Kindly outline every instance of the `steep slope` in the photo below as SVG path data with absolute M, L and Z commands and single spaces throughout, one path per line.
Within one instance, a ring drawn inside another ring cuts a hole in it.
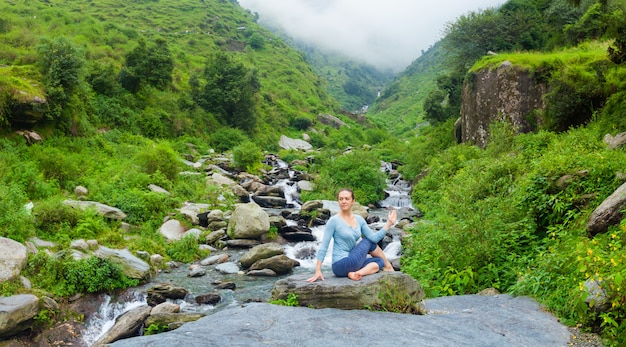
M 81 93 L 84 103 L 78 107 L 98 113 L 110 110 L 93 110 L 94 100 L 101 97 L 85 80 L 97 73 L 98 69 L 109 68 L 115 79 L 124 65 L 126 55 L 143 41 L 149 43 L 165 39 L 174 63 L 171 86 L 160 93 L 149 89 L 147 93 L 165 100 L 189 100 L 189 77 L 202 73 L 206 63 L 215 52 L 226 52 L 235 55 L 251 69 L 256 70 L 260 82 L 259 99 L 256 104 L 259 121 L 256 131 L 268 137 L 276 137 L 275 129 L 287 127 L 290 120 L 299 117 L 311 118 L 322 112 L 331 112 L 338 108 L 337 103 L 324 90 L 322 82 L 301 55 L 267 30 L 254 23 L 254 18 L 234 1 L 205 1 L 189 0 L 167 1 L 137 1 L 105 0 L 96 2 L 85 0 L 63 1 L 19 1 L 7 0 L 0 5 L 0 66 L 6 69 L 21 67 L 22 75 L 0 74 L 8 77 L 3 80 L 0 76 L 0 89 L 7 90 L 11 85 L 9 77 L 17 78 L 28 77 L 35 83 L 42 83 L 41 56 L 37 50 L 42 40 L 65 37 L 81 49 L 87 62 L 81 72 Z M 142 113 L 145 109 L 146 95 L 122 93 L 113 99 L 131 113 Z M 182 124 L 191 122 L 187 116 L 190 105 L 186 102 L 172 102 L 168 110 L 163 102 L 157 103 Z

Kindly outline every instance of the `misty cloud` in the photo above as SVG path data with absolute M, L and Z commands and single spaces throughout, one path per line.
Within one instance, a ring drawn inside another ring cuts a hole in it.
M 403 69 L 441 38 L 445 23 L 454 21 L 460 16 L 469 12 L 500 6 L 506 0 L 440 0 L 436 2 L 413 0 L 238 0 L 241 6 L 259 14 L 261 23 L 266 23 L 280 27 L 292 37 L 314 44 L 324 49 L 340 52 L 351 58 L 371 64 L 382 69 L 390 68 L 396 71 Z

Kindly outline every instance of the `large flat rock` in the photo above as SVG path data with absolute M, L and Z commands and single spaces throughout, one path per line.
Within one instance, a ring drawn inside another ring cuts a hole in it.
M 551 315 L 543 311 L 534 300 L 524 297 L 515 298 L 507 295 L 489 296 L 468 295 L 425 300 L 425 307 L 432 313 L 425 315 L 414 315 L 358 310 L 343 310 L 331 308 L 317 309 L 302 307 L 287 307 L 263 303 L 252 303 L 227 309 L 186 324 L 176 330 L 156 335 L 131 338 L 114 342 L 111 347 L 163 346 L 296 346 L 300 347 L 339 346 L 528 346 L 558 347 L 566 346 L 570 339 L 570 332 Z

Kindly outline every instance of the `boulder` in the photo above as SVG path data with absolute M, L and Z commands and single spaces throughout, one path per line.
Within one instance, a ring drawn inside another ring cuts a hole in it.
M 237 185 L 237 182 L 236 182 L 228 177 L 219 173 L 214 173 L 208 178 L 207 179 L 207 183 L 210 184 L 217 186 L 225 186 L 232 187 Z
M 153 308 L 151 312 L 151 316 L 162 313 L 179 313 L 180 311 L 180 305 L 174 303 L 164 302 L 160 304 L 159 304 L 154 307 Z
M 612 149 L 616 149 L 626 144 L 626 132 L 623 132 L 613 136 L 610 134 L 606 134 L 604 138 L 604 141 L 606 145 L 607 143 L 607 148 Z
M 75 208 L 79 208 L 85 210 L 89 208 L 94 208 L 101 215 L 107 218 L 118 220 L 126 219 L 127 215 L 119 209 L 114 207 L 109 206 L 104 204 L 92 201 L 83 201 L 71 200 L 69 199 L 64 201 L 64 203 Z
M 149 327 L 150 325 L 155 324 L 161 326 L 167 326 L 170 331 L 178 327 L 183 323 L 195 321 L 205 316 L 204 315 L 195 313 L 158 313 L 156 314 L 152 314 L 146 319 L 145 323 L 145 327 Z
M 146 319 L 150 314 L 152 307 L 145 305 L 130 310 L 117 318 L 112 328 L 110 329 L 93 344 L 93 347 L 105 346 L 110 343 L 135 335 Z
M 182 239 L 185 232 L 185 229 L 182 224 L 177 220 L 171 219 L 160 225 L 159 232 L 168 240 L 174 240 L 174 241 Z
M 32 324 L 32 320 L 39 313 L 39 300 L 36 295 L 28 294 L 22 294 L 6 297 L 0 297 L 0 339 L 12 336 L 29 329 Z
M 301 150 L 305 151 L 310 150 L 314 147 L 311 144 L 306 141 L 299 139 L 293 139 L 288 137 L 284 135 L 281 135 L 279 142 L 279 146 L 284 149 L 288 150 L 292 149 L 297 150 Z
M 257 239 L 262 235 L 268 231 L 270 227 L 268 214 L 257 204 L 250 202 L 252 203 L 238 204 L 233 212 L 228 224 L 227 233 L 231 239 Z
M 246 269 L 259 260 L 269 258 L 278 255 L 284 254 L 284 249 L 280 244 L 276 243 L 266 243 L 253 247 L 240 258 L 240 262 L 243 268 Z
M 181 214 L 191 221 L 192 224 L 196 225 L 200 225 L 200 219 L 198 215 L 202 213 L 206 213 L 210 207 L 208 204 L 196 203 L 185 202 L 180 209 Z
M 292 293 L 296 295 L 300 306 L 319 308 L 362 309 L 384 304 L 378 294 L 393 291 L 398 297 L 409 298 L 416 304 L 420 303 L 424 296 L 423 288 L 416 280 L 409 275 L 401 272 L 381 272 L 364 277 L 359 281 L 353 281 L 347 278 L 337 277 L 328 273 L 324 281 L 309 282 L 305 281 L 312 274 L 299 274 L 278 280 L 274 285 L 271 296 L 272 300 L 287 299 L 288 295 Z
M 317 118 L 320 123 L 330 126 L 336 129 L 338 129 L 346 125 L 345 123 L 335 116 L 328 114 L 319 114 Z
M 147 297 L 146 299 L 149 305 L 154 306 L 166 302 L 166 299 L 183 299 L 187 296 L 188 292 L 185 288 L 171 283 L 160 283 L 153 286 L 146 291 Z
M 21 271 L 26 264 L 28 257 L 27 248 L 20 243 L 8 238 L 0 237 L 0 283 L 4 282 L 20 275 Z
M 260 259 L 250 266 L 250 270 L 252 271 L 256 270 L 269 269 L 273 271 L 278 275 L 286 274 L 292 271 L 293 267 L 301 265 L 298 262 L 290 258 L 283 254 L 264 259 Z
M 147 279 L 150 275 L 150 265 L 134 255 L 126 249 L 118 250 L 112 249 L 102 246 L 100 246 L 94 253 L 95 256 L 102 259 L 106 259 L 121 266 L 121 270 L 123 274 L 130 278 L 139 279 Z
M 549 89 L 548 83 L 526 68 L 514 65 L 508 61 L 504 61 L 499 66 L 482 69 L 467 76 L 462 88 L 461 117 L 458 135 L 462 142 L 475 144 L 482 148 L 486 147 L 489 130 L 489 125 L 496 121 L 506 121 L 512 125 L 515 133 L 526 133 L 534 131 L 545 122 L 541 116 L 546 106 L 545 96 Z M 563 130 L 570 127 L 562 124 Z M 573 119 L 577 117 L 569 117 Z
M 593 211 L 588 220 L 586 227 L 587 231 L 590 236 L 594 236 L 597 234 L 602 233 L 607 231 L 609 226 L 617 224 L 622 220 L 623 216 L 621 212 L 626 206 L 626 183 L 624 183 L 614 192 L 608 197 Z

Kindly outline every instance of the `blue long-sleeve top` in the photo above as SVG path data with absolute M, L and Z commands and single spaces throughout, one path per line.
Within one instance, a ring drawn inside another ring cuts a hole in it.
M 317 259 L 323 262 L 329 246 L 332 237 L 334 240 L 332 255 L 332 263 L 348 256 L 350 251 L 354 248 L 361 235 L 370 240 L 371 242 L 376 243 L 382 239 L 387 232 L 384 228 L 376 232 L 372 231 L 363 217 L 355 215 L 357 225 L 354 229 L 346 223 L 339 215 L 333 215 L 328 221 L 326 225 L 323 238 L 319 249 L 317 253 Z

